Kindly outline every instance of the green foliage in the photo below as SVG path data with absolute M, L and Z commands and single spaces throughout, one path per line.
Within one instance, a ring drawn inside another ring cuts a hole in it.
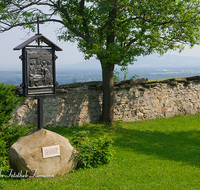
M 5 166 L 7 163 L 9 147 L 15 142 L 22 136 L 27 133 L 28 129 L 28 127 L 17 126 L 17 124 L 16 123 L 8 124 L 7 122 L 12 118 L 12 114 L 14 110 L 17 106 L 23 99 L 23 97 L 21 97 L 17 96 L 13 90 L 14 89 L 14 85 L 9 85 L 4 83 L 0 83 L 0 167 Z
M 124 80 L 128 80 L 127 78 L 128 72 L 129 74 L 128 67 L 123 68 L 122 66 L 121 71 L 125 72 L 124 73 Z M 136 74 L 132 76 L 131 75 L 130 79 L 134 79 L 138 77 L 140 77 Z
M 147 85 L 147 88 L 150 89 L 151 87 L 151 85 Z
M 2 137 L 4 141 L 6 141 L 7 148 L 11 148 L 9 147 L 16 142 L 19 138 L 29 133 L 34 127 L 35 126 L 27 126 L 17 125 L 17 123 L 10 123 L 12 124 L 8 124 L 0 127 L 0 132 L 2 132 Z
M 0 83 L 0 167 L 5 165 L 7 164 L 8 154 L 10 146 L 16 142 L 20 137 L 26 134 L 30 131 L 30 127 L 25 127 L 19 126 L 15 123 L 10 124 L 6 123 L 12 118 L 12 113 L 23 99 L 23 97 L 21 97 L 17 96 L 13 90 L 14 89 L 14 85 L 9 85 L 4 83 Z
M 52 178 L 29 180 L 25 179 L 17 180 L 13 178 L 2 182 L 5 190 L 23 190 L 38 190 L 61 189 L 74 190 L 86 190 L 90 189 L 99 190 L 107 189 L 112 190 L 120 189 L 137 190 L 199 190 L 200 160 L 199 158 L 200 152 L 199 144 L 200 140 L 200 130 L 199 126 L 200 120 L 200 114 L 195 115 L 180 116 L 172 118 L 161 118 L 153 120 L 149 120 L 134 122 L 125 122 L 119 121 L 115 122 L 113 126 L 106 126 L 102 123 L 94 124 L 89 124 L 73 127 L 52 127 L 47 128 L 68 138 L 71 144 L 72 133 L 75 129 L 83 131 L 90 131 L 89 138 L 97 138 L 106 134 L 114 140 L 113 147 L 115 150 L 115 156 L 109 164 L 92 169 L 84 169 L 75 171 L 65 175 L 57 175 L 53 180 Z
M 10 123 L 12 124 L 8 124 L 0 126 L 0 135 L 1 133 L 0 140 L 0 167 L 4 166 L 8 163 L 7 162 L 8 157 L 9 149 L 18 139 L 27 134 L 35 127 L 33 126 L 25 126 L 17 125 L 17 123 Z
M 120 81 L 119 78 L 119 74 L 120 74 L 117 70 L 116 68 L 114 71 L 113 78 L 115 83 L 116 82 Z
M 83 53 L 86 60 L 94 57 L 101 62 L 103 78 L 103 94 L 103 105 L 111 105 L 108 108 L 102 107 L 102 120 L 105 122 L 113 122 L 114 118 L 114 114 L 112 109 L 113 103 L 113 81 L 108 78 L 113 75 L 114 65 L 125 67 L 135 62 L 138 56 L 146 56 L 154 53 L 158 53 L 162 55 L 169 50 L 176 50 L 181 51 L 185 48 L 183 44 L 189 44 L 191 48 L 196 44 L 200 44 L 200 10 L 199 8 L 200 0 L 142 0 L 138 1 L 130 0 L 105 0 L 101 1 L 93 0 L 34 0 L 25 1 L 11 0 L 0 4 L 0 32 L 7 31 L 14 27 L 21 26 L 24 28 L 28 28 L 33 31 L 35 30 L 35 22 L 38 15 L 41 21 L 53 22 L 59 23 L 61 27 L 58 31 L 58 40 L 77 42 L 78 49 Z M 45 10 L 41 7 L 45 6 Z M 106 67 L 110 68 L 107 71 Z M 127 74 L 125 72 L 125 79 Z
M 9 85 L 4 83 L 0 83 L 0 126 L 5 124 L 6 122 L 12 118 L 12 114 L 14 110 L 21 101 L 22 101 L 23 97 L 21 97 L 17 96 L 13 90 L 14 89 L 14 85 Z
M 89 0 L 85 1 L 73 0 L 63 1 L 37 0 L 25 1 L 11 0 L 0 3 L 0 20 L 2 21 L 0 25 L 0 32 L 2 32 L 18 26 L 35 30 L 34 22 L 36 21 L 36 17 L 39 16 L 41 20 L 48 22 L 57 22 L 62 25 L 58 33 L 58 39 L 61 40 L 74 42 L 77 41 L 79 50 L 84 53 L 86 59 L 93 57 L 99 58 L 104 65 L 115 64 L 122 66 L 126 66 L 135 61 L 135 58 L 141 55 L 148 55 L 156 52 L 162 55 L 169 50 L 177 50 L 181 51 L 185 48 L 181 44 L 188 43 L 192 48 L 195 44 L 199 44 L 200 36 L 200 10 L 199 8 L 200 0 L 179 0 L 175 1 L 169 0 L 164 0 L 154 1 L 150 0 L 132 1 L 127 0 L 119 1 L 113 1 L 109 0 L 99 1 Z M 44 5 L 49 10 L 44 12 L 40 5 Z
M 131 75 L 130 80 L 132 79 L 135 79 L 139 77 L 140 76 L 136 74 L 132 76 Z
M 96 167 L 99 165 L 109 163 L 110 160 L 112 156 L 112 151 L 111 149 L 113 141 L 109 138 L 106 136 L 102 137 L 97 139 L 91 140 L 87 137 L 87 132 L 85 131 L 82 131 L 78 132 L 73 132 L 73 136 L 72 143 L 76 146 L 78 161 L 77 168 L 91 168 Z
M 119 77 L 120 73 L 121 72 L 117 71 L 117 67 L 114 71 L 113 78 L 115 82 L 116 82 L 120 81 Z M 128 72 L 129 74 L 128 67 L 123 67 L 120 69 L 123 73 L 124 71 L 124 76 L 123 79 L 125 80 L 129 80 L 127 78 Z M 130 79 L 134 79 L 138 77 L 139 77 L 139 76 L 135 74 L 136 75 L 131 76 Z
M 4 167 L 7 163 L 8 155 L 7 146 L 6 148 L 6 143 L 2 138 L 0 135 L 0 169 L 3 165 Z
M 129 72 L 128 69 L 128 68 L 124 70 L 124 80 L 127 80 L 127 76 Z
M 3 189 L 5 187 L 6 183 L 4 179 L 1 179 L 0 182 L 0 189 Z

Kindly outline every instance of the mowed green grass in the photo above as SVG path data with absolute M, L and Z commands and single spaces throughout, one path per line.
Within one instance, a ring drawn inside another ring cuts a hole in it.
M 124 122 L 118 121 L 112 126 L 104 124 L 90 124 L 82 126 L 76 126 L 71 128 L 63 127 L 53 127 L 48 129 L 56 132 L 72 140 L 72 132 L 82 130 L 90 131 L 90 138 L 94 138 L 106 135 L 110 136 L 114 141 L 113 148 L 115 152 L 114 156 L 110 163 L 93 169 L 78 170 L 65 175 L 59 175 L 52 179 L 37 179 L 33 180 L 27 179 L 2 179 L 5 183 L 4 189 L 8 190 L 17 189 L 32 189 L 30 190 L 38 189 L 42 190 L 57 189 L 64 189 L 68 190 L 75 189 L 85 190 L 87 189 L 91 190 L 110 189 L 116 190 L 120 189 L 141 190 L 151 189 L 160 190 L 200 190 L 200 114 L 189 116 L 179 116 L 167 119 L 163 118 L 153 120 L 134 122 Z

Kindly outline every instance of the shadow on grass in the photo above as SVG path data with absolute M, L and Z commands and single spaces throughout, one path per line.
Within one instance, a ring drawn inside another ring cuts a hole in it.
M 195 166 L 200 167 L 200 131 L 196 130 L 189 131 L 171 132 L 163 132 L 146 130 L 144 131 L 133 129 L 129 129 L 119 128 L 116 132 L 116 138 L 113 138 L 115 145 L 120 148 L 124 148 L 124 150 L 133 151 L 140 152 L 138 153 L 149 155 L 154 155 L 160 159 L 173 160 L 179 162 L 181 162 Z
M 104 124 L 87 124 L 80 126 L 64 127 L 45 127 L 45 129 L 55 132 L 67 138 L 72 138 L 72 135 L 74 131 L 78 132 L 79 131 L 86 131 L 88 132 L 88 136 L 94 138 L 99 137 L 105 135 L 105 133 L 110 133 L 112 132 L 112 128 L 109 128 L 111 127 Z
M 47 128 L 48 129 L 56 132 L 66 137 L 70 140 L 72 137 L 72 131 L 80 131 L 84 130 L 90 132 L 89 136 L 93 138 L 94 137 L 99 137 L 108 134 L 114 141 L 114 147 L 117 147 L 126 151 L 132 151 L 137 152 L 141 154 L 152 155 L 157 157 L 160 159 L 173 160 L 179 162 L 181 162 L 195 166 L 200 167 L 200 131 L 196 130 L 181 131 L 163 132 L 152 130 L 128 129 L 124 128 L 121 124 L 114 125 L 113 127 L 101 124 L 94 125 L 90 124 L 89 125 L 77 126 L 69 128 L 65 127 Z

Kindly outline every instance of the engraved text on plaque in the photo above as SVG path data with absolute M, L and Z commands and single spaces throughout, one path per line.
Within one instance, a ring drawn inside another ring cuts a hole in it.
M 60 156 L 60 146 L 59 145 L 55 145 L 55 146 L 42 147 L 43 158 L 53 157 L 58 156 Z

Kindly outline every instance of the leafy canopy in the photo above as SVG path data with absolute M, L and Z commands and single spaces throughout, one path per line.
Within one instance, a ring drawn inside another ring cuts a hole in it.
M 94 56 L 103 61 L 105 65 L 108 63 L 126 66 L 134 61 L 135 57 L 142 55 L 144 56 L 153 53 L 165 54 L 169 49 L 182 51 L 184 47 L 182 44 L 189 44 L 191 47 L 199 43 L 200 35 L 199 27 L 200 23 L 199 10 L 200 0 L 30 0 L 26 1 L 22 0 L 5 0 L 0 3 L 0 32 L 5 31 L 17 26 L 27 27 L 34 31 L 35 29 L 36 17 L 39 16 L 41 21 L 57 22 L 61 24 L 61 28 L 59 30 L 58 39 L 61 40 L 74 42 L 77 41 L 79 50 L 83 52 L 86 59 Z

